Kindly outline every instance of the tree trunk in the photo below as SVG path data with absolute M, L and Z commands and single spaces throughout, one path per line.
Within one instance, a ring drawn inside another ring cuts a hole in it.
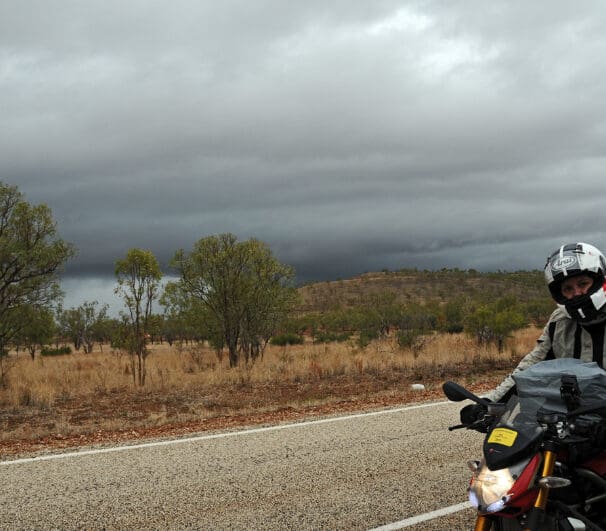
M 138 382 L 139 386 L 143 386 L 145 382 L 145 362 L 143 354 L 140 351 L 138 354 Z
M 230 367 L 233 368 L 237 366 L 239 361 L 239 357 L 236 345 L 231 345 L 230 343 L 229 348 L 229 357 Z
M 131 361 L 131 369 L 133 380 L 133 385 L 136 385 L 137 381 L 136 380 L 136 368 L 134 354 L 131 350 L 131 357 L 130 355 Z
M 498 336 L 497 345 L 498 343 L 498 351 L 499 353 L 503 353 L 504 349 L 504 340 L 503 336 Z

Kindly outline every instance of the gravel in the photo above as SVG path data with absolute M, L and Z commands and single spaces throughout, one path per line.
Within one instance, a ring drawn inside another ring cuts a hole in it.
M 457 423 L 460 404 L 442 403 L 428 407 L 385 410 L 377 415 L 353 415 L 316 422 L 284 425 L 279 429 L 227 432 L 226 436 L 203 434 L 199 438 L 166 445 L 134 447 L 126 450 L 37 461 L 0 463 L 3 485 L 0 495 L 0 529 L 329 529 L 366 530 L 463 502 L 469 478 L 466 461 L 480 455 L 482 435 L 464 430 L 449 432 L 447 426 Z M 413 526 L 407 529 L 473 529 L 473 511 L 468 509 L 448 516 Z

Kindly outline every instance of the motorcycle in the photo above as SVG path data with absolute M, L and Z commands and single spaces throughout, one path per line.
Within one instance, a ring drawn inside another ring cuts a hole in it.
M 493 403 L 450 381 L 443 383 L 443 391 L 450 401 L 471 400 L 482 406 L 484 414 L 473 423 L 451 426 L 449 430 L 465 428 L 485 433 L 482 459 L 467 462 L 472 474 L 468 490 L 469 502 L 478 510 L 474 531 L 539 531 L 606 530 L 606 388 L 606 373 L 596 363 L 586 363 L 573 359 L 561 359 L 541 362 L 515 376 L 517 392 L 505 403 Z

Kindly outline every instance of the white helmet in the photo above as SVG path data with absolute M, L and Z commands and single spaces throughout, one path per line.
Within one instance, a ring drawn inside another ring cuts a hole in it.
M 548 257 L 545 269 L 545 277 L 552 296 L 559 305 L 564 307 L 572 319 L 584 324 L 589 324 L 606 319 L 606 311 L 599 312 L 606 304 L 606 294 L 604 290 L 606 267 L 606 259 L 600 250 L 589 244 L 580 242 L 562 246 Z M 563 296 L 561 289 L 562 282 L 567 278 L 583 274 L 593 278 L 593 284 L 586 294 L 569 299 Z

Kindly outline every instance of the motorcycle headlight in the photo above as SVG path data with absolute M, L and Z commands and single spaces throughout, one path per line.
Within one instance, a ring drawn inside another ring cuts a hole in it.
M 484 464 L 473 477 L 469 490 L 469 499 L 472 505 L 482 512 L 492 513 L 502 510 L 510 498 L 509 494 L 515 481 L 509 468 L 491 471 Z

